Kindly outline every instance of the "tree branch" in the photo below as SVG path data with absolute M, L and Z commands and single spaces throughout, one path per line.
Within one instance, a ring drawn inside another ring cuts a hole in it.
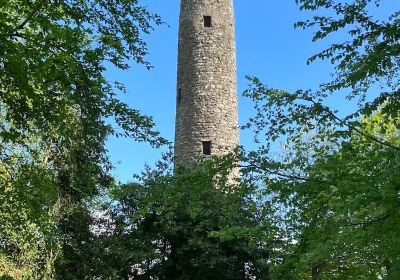
M 245 168 L 255 168 L 263 171 L 271 175 L 275 175 L 284 178 L 299 181 L 304 181 L 317 183 L 328 184 L 333 184 L 327 181 L 320 180 L 307 177 L 305 177 L 298 175 L 285 174 L 285 173 L 260 166 L 253 163 L 249 163 L 248 165 L 242 165 L 238 167 Z
M 318 106 L 323 109 L 326 113 L 339 123 L 349 128 L 349 129 L 354 131 L 368 139 L 373 141 L 384 146 L 391 148 L 395 150 L 400 151 L 400 147 L 396 146 L 393 145 L 385 141 L 383 141 L 376 137 L 370 134 L 364 132 L 358 128 L 350 124 L 346 121 L 342 119 L 337 116 L 326 106 L 322 105 L 322 103 L 314 101 L 312 98 L 308 98 L 304 97 L 303 98 L 299 98 L 301 99 L 310 102 L 316 106 Z
M 393 207 L 388 211 L 384 214 L 375 218 L 368 220 L 364 222 L 353 223 L 349 223 L 345 225 L 346 227 L 353 226 L 368 226 L 374 223 L 380 222 L 385 220 L 395 213 L 396 211 L 400 206 L 400 205 L 397 205 Z
M 9 36 L 7 37 L 12 38 L 19 35 L 19 31 L 23 29 L 34 16 L 38 13 L 41 8 L 41 6 L 39 6 L 36 8 L 30 13 L 27 16 L 17 27 L 15 27 L 9 35 Z

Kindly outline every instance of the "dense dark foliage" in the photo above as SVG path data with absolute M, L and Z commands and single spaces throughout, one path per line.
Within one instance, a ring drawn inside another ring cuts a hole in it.
M 273 253 L 271 247 L 275 229 L 271 220 L 257 206 L 254 189 L 244 186 L 232 185 L 220 174 L 227 172 L 230 165 L 212 161 L 204 163 L 194 170 L 181 173 L 174 176 L 167 175 L 154 177 L 145 176 L 141 183 L 122 186 L 116 190 L 115 195 L 119 203 L 113 210 L 111 215 L 115 221 L 115 234 L 119 237 L 122 245 L 118 250 L 123 249 L 126 254 L 126 259 L 135 270 L 130 272 L 137 279 L 251 279 L 255 277 L 259 279 L 270 279 L 268 261 Z

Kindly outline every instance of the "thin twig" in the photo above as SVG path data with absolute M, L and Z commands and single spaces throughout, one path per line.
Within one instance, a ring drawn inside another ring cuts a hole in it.
M 345 225 L 346 227 L 353 226 L 368 226 L 374 223 L 380 222 L 385 220 L 395 213 L 398 207 L 399 209 L 400 205 L 397 205 L 393 207 L 383 215 L 377 217 L 373 219 L 368 220 L 363 222 L 353 223 L 349 223 Z
M 242 165 L 239 167 L 244 168 L 255 168 L 263 171 L 268 173 L 272 175 L 276 175 L 285 178 L 299 181 L 303 181 L 312 182 L 326 184 L 331 184 L 330 182 L 301 176 L 297 175 L 293 175 L 287 174 L 257 165 L 253 163 L 251 163 L 247 165 Z
M 323 105 L 319 102 L 314 101 L 312 98 L 300 98 L 302 99 L 310 102 L 317 106 L 321 107 L 325 112 L 335 120 L 341 124 L 347 127 L 351 130 L 353 130 L 360 134 L 368 139 L 390 148 L 400 151 L 400 147 L 395 146 L 385 141 L 383 141 L 372 135 L 364 132 L 362 131 L 358 128 L 350 124 L 337 116 L 327 107 Z
M 18 31 L 22 30 L 31 19 L 38 13 L 41 8 L 41 6 L 39 6 L 30 13 L 28 15 L 18 26 L 14 28 L 14 29 L 8 37 L 11 38 L 12 38 L 18 35 Z

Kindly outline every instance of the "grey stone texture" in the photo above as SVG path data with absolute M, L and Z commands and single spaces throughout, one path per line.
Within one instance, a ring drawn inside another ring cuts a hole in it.
M 175 167 L 183 166 L 190 167 L 200 160 L 209 156 L 203 154 L 203 141 L 212 141 L 211 156 L 227 154 L 235 149 L 239 143 L 237 97 L 236 56 L 233 0 L 181 0 L 180 20 L 177 91 L 177 101 L 175 143 Z M 204 16 L 211 16 L 212 27 L 204 27 Z

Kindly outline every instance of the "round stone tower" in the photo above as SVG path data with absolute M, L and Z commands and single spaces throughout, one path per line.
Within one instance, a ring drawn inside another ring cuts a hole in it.
M 176 129 L 175 134 L 175 167 L 187 167 L 192 166 L 201 159 L 216 155 L 223 155 L 233 151 L 239 144 L 237 100 L 236 67 L 236 56 L 234 23 L 233 0 L 181 0 L 179 40 L 177 95 Z

